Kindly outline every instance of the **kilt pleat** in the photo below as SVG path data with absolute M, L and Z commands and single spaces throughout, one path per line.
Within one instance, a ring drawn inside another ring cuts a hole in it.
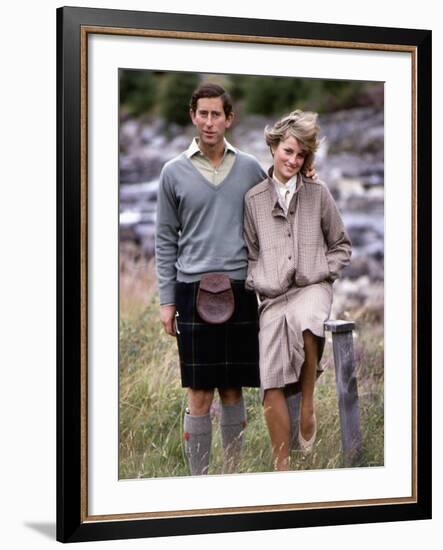
M 196 389 L 227 388 L 244 386 L 249 387 L 259 387 L 259 351 L 258 336 L 259 324 L 256 298 L 254 293 L 244 288 L 244 281 L 231 281 L 235 300 L 235 309 L 231 318 L 225 323 L 214 325 L 201 320 L 196 308 L 196 300 L 199 282 L 187 283 L 177 282 L 176 289 L 177 326 L 178 330 L 177 340 L 180 362 L 182 386 Z

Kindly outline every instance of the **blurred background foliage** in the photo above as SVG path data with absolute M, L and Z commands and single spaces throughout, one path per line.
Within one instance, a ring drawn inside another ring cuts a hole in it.
M 199 83 L 205 80 L 216 82 L 225 87 L 231 95 L 237 110 L 252 114 L 267 115 L 280 114 L 298 108 L 306 110 L 314 109 L 321 114 L 365 105 L 371 100 L 368 96 L 371 92 L 371 86 L 366 82 L 280 77 L 232 75 L 209 75 L 183 72 L 169 73 L 142 70 L 120 69 L 120 104 L 123 111 L 132 116 L 155 115 L 162 117 L 166 122 L 186 126 L 189 122 L 189 116 L 182 106 L 189 103 L 190 96 Z

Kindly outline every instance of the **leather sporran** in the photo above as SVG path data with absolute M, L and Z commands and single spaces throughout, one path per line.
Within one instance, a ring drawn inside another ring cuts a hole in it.
M 230 319 L 234 311 L 235 304 L 233 291 L 231 286 L 231 282 L 228 275 L 221 273 L 208 273 L 203 275 L 200 281 L 198 290 L 196 307 L 201 318 L 206 322 L 212 324 L 218 324 L 223 323 Z

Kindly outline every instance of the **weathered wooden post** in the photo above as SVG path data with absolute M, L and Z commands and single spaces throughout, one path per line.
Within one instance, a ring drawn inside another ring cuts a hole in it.
M 333 351 L 335 367 L 337 392 L 341 430 L 342 444 L 345 465 L 351 466 L 358 463 L 362 455 L 362 440 L 360 424 L 360 416 L 353 342 L 353 331 L 356 323 L 339 320 L 328 320 L 325 324 L 325 330 L 332 332 Z

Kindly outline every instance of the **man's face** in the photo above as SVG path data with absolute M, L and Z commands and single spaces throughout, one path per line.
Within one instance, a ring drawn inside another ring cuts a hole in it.
M 192 122 L 197 129 L 200 144 L 209 147 L 213 147 L 223 142 L 225 131 L 231 126 L 233 118 L 232 113 L 226 118 L 223 108 L 223 102 L 219 96 L 214 98 L 200 98 L 197 102 L 196 112 L 190 111 Z

